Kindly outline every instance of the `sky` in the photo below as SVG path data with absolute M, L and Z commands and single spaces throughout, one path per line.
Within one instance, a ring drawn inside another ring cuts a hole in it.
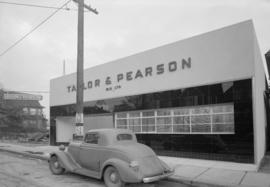
M 98 10 L 99 14 L 96 15 L 90 12 L 85 12 L 84 28 L 84 67 L 88 68 L 150 49 L 197 35 L 226 26 L 247 20 L 252 19 L 255 27 L 255 29 L 262 55 L 264 55 L 270 48 L 270 0 L 188 0 L 90 0 L 85 0 L 85 3 Z M 44 111 L 46 116 L 49 116 L 49 89 L 50 79 L 58 77 L 63 75 L 63 61 L 66 61 L 66 74 L 72 73 L 76 72 L 77 44 L 77 11 L 71 11 L 61 10 L 54 16 L 4 55 L 0 57 L 0 83 L 6 90 L 23 91 L 46 91 L 47 93 L 42 93 L 43 97 L 41 104 L 45 107 Z M 3 4 L 0 3 L 0 54 L 27 33 L 34 27 L 51 14 L 55 10 Z M 9 0 L 8 2 L 24 3 L 59 7 L 64 4 L 67 0 Z M 66 7 L 77 9 L 76 4 L 71 1 Z

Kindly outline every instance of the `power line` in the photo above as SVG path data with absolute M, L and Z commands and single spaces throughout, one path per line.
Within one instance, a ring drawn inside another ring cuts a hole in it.
M 21 6 L 32 7 L 39 8 L 54 9 L 59 9 L 59 8 L 60 7 L 48 6 L 43 5 L 31 4 L 20 3 L 12 2 L 0 1 L 0 4 L 16 5 Z M 67 7 L 63 8 L 65 7 L 61 8 L 60 9 L 69 11 L 69 10 L 76 11 L 78 10 L 76 9 L 72 9 Z
M 33 91 L 27 90 L 29 91 L 18 90 L 20 91 L 16 90 L 5 90 L 3 91 L 10 92 L 16 92 L 23 93 L 21 92 L 30 93 L 41 93 L 48 94 L 51 92 L 47 91 Z
M 51 14 L 36 26 L 30 31 L 23 36 L 23 37 L 18 40 L 13 44 L 1 53 L 0 56 L 1 57 L 9 51 L 18 44 L 29 35 L 37 29 L 43 24 L 56 14 L 59 10 L 63 9 L 63 7 L 64 7 L 72 0 L 69 0 L 65 3 Z

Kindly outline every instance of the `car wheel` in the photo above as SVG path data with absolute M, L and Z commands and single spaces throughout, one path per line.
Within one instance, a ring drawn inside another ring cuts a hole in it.
M 106 186 L 109 187 L 122 187 L 124 186 L 124 182 L 122 181 L 119 173 L 115 167 L 110 166 L 107 168 L 106 169 L 104 173 L 104 181 Z
M 64 173 L 65 169 L 62 167 L 61 167 L 59 162 L 57 156 L 52 156 L 49 161 L 49 167 L 52 173 L 56 175 L 59 175 Z

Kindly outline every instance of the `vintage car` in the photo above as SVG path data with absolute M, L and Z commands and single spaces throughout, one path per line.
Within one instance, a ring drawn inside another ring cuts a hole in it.
M 158 158 L 151 148 L 143 144 L 138 143 L 135 134 L 129 130 L 119 129 L 98 129 L 94 130 L 91 130 L 86 133 L 83 142 L 71 142 L 66 151 L 65 148 L 60 146 L 60 150 L 50 154 L 49 167 L 53 174 L 61 174 L 65 171 L 73 172 L 79 174 L 104 180 L 107 187 L 115 187 L 122 186 L 126 183 L 138 183 L 142 182 L 147 183 L 156 181 L 167 177 L 175 173 L 163 161 Z

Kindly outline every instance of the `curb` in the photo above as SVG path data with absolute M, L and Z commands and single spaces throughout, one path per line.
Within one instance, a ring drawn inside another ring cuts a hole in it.
M 197 187 L 259 187 L 257 186 L 249 185 L 233 184 L 226 184 L 224 183 L 222 184 L 210 181 L 199 181 L 193 180 L 178 176 L 173 176 L 166 179 L 166 180 L 170 182 L 183 184 L 192 186 Z
M 21 155 L 27 157 L 38 159 L 48 161 L 48 156 L 41 154 L 43 155 L 29 153 L 27 152 L 16 151 L 7 149 L 0 148 L 0 151 L 5 152 L 11 153 L 14 154 Z

